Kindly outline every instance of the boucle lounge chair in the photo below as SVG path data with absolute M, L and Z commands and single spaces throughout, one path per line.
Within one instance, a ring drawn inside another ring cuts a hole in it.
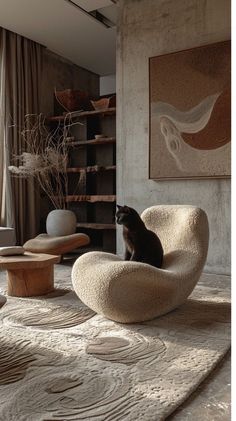
M 205 212 L 199 208 L 191 206 L 154 206 L 145 210 L 141 216 L 147 227 L 157 233 L 163 245 L 164 251 L 164 261 L 161 269 L 139 262 L 125 261 L 113 254 L 101 252 L 89 252 L 78 258 L 72 269 L 72 281 L 76 294 L 86 305 L 99 314 L 117 322 L 128 323 L 140 322 L 151 319 L 164 314 L 174 309 L 183 303 L 191 293 L 199 279 L 205 263 L 207 255 L 209 235 L 208 222 Z

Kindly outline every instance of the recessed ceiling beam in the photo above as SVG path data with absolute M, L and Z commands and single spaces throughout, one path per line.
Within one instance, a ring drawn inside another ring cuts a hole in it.
M 113 22 L 100 13 L 98 10 L 88 11 L 83 8 L 72 0 L 64 0 L 72 6 L 78 9 L 83 13 L 95 20 L 99 23 L 106 27 L 106 28 L 110 28 L 115 26 L 114 22 Z M 114 0 L 110 0 L 112 1 Z

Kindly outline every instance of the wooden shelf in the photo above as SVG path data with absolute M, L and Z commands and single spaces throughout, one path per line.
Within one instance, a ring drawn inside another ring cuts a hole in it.
M 115 202 L 116 200 L 116 195 L 69 195 L 67 196 L 66 197 L 66 202 L 88 202 L 92 203 L 101 202 Z
M 68 143 L 68 146 L 83 146 L 98 145 L 111 144 L 116 142 L 116 139 L 113 137 L 103 137 L 105 138 L 95 139 L 91 139 L 83 141 L 71 141 L 71 139 Z
M 77 227 L 79 228 L 83 228 L 99 230 L 110 230 L 110 229 L 114 230 L 116 229 L 116 225 L 115 224 L 111 224 L 93 223 L 89 223 L 85 222 L 87 223 L 77 223 Z
M 64 119 L 68 119 L 82 117 L 96 116 L 103 115 L 114 115 L 116 112 L 116 108 L 114 107 L 105 109 L 100 110 L 86 111 L 79 111 L 69 112 L 61 116 L 52 116 L 47 118 L 47 120 L 53 122 L 53 121 L 60 122 L 66 120 Z
M 73 168 L 69 168 L 68 166 L 67 171 L 69 173 L 80 173 L 84 172 L 89 173 L 95 173 L 99 172 L 112 170 L 116 170 L 116 166 L 115 165 L 111 166 L 100 166 L 97 165 L 93 166 L 81 167 Z

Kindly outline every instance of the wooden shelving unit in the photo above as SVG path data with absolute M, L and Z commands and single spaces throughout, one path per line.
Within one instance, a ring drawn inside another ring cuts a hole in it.
M 91 240 L 91 245 L 84 251 L 95 250 L 102 250 L 110 252 L 116 252 L 116 227 L 115 222 L 116 200 L 116 108 L 110 108 L 104 110 L 94 111 L 74 112 L 48 118 L 48 124 L 57 124 L 64 123 L 65 119 L 73 123 L 79 121 L 83 125 L 72 124 L 67 140 L 69 148 L 67 173 L 68 175 L 68 192 L 66 199 L 68 206 L 77 216 L 77 231 L 87 233 Z M 103 137 L 96 139 L 94 135 L 101 135 L 103 133 Z M 85 250 L 81 248 L 81 253 Z
M 108 224 L 90 223 L 78 223 L 77 226 L 79 228 L 83 228 L 99 230 L 114 230 L 116 229 L 116 225 L 114 224 Z
M 70 195 L 66 196 L 66 201 L 67 203 L 72 202 L 88 202 L 92 203 L 101 202 L 115 202 L 116 200 L 116 196 L 114 195 Z
M 98 110 L 88 111 L 78 111 L 66 113 L 60 116 L 54 116 L 48 117 L 48 121 L 56 121 L 56 122 L 65 120 L 65 118 L 68 119 L 82 117 L 82 118 L 85 117 L 102 116 L 106 116 L 115 115 L 116 113 L 116 108 L 114 107 L 110 108 Z
M 103 166 L 94 165 L 96 166 L 81 167 L 73 168 L 69 168 L 68 166 L 67 171 L 69 173 L 84 173 L 82 172 L 90 173 L 88 172 L 94 173 L 92 172 L 107 171 L 116 170 L 116 166 L 115 165 L 102 167 Z
M 93 145 L 97 146 L 111 144 L 116 142 L 116 139 L 114 138 L 102 138 L 98 139 L 93 139 L 84 141 L 80 140 L 82 141 L 77 140 L 79 141 L 72 140 L 68 141 L 69 145 L 74 146 L 93 146 Z

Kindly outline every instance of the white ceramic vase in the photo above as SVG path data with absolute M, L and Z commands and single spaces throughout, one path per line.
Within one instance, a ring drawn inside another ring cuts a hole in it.
M 46 222 L 46 230 L 48 235 L 53 236 L 64 236 L 74 234 L 76 231 L 76 225 L 77 223 L 76 216 L 73 212 L 69 210 L 59 209 L 55 209 L 48 214 Z

